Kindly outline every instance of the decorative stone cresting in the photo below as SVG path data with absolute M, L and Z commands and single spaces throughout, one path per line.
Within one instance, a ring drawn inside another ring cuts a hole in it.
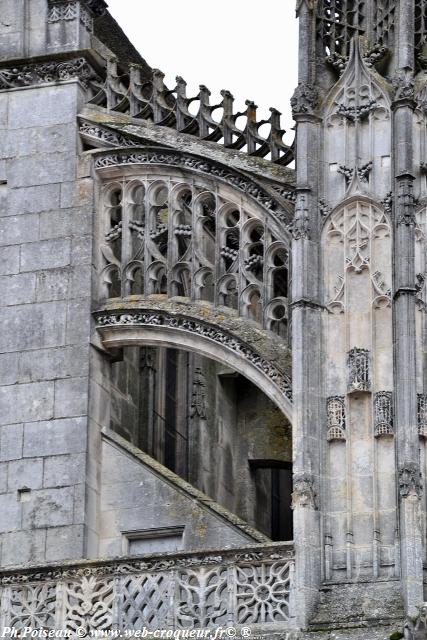
M 21 629 L 25 627 L 66 630 L 76 633 L 77 629 L 83 629 L 88 633 L 110 629 L 134 630 L 146 627 L 150 630 L 164 629 L 203 628 L 243 624 L 258 625 L 271 624 L 276 631 L 291 629 L 294 615 L 293 594 L 294 561 L 292 547 L 280 545 L 258 545 L 230 551 L 208 552 L 156 556 L 42 569 L 0 573 L 1 625 Z
M 245 151 L 249 155 L 260 157 L 269 156 L 272 162 L 287 166 L 293 159 L 293 149 L 283 142 L 284 131 L 280 124 L 281 113 L 272 107 L 268 120 L 257 120 L 257 104 L 247 99 L 245 112 L 236 112 L 234 106 L 234 96 L 227 90 L 220 91 L 222 99 L 219 104 L 210 105 L 211 91 L 202 84 L 197 96 L 187 97 L 187 83 L 178 75 L 175 88 L 168 88 L 164 83 L 164 75 L 159 69 L 154 69 L 151 78 L 142 77 L 140 69 L 134 65 L 119 64 L 116 60 L 109 60 L 107 67 L 107 74 L 97 93 L 90 102 L 111 112 L 115 111 L 153 122 L 158 125 L 173 128 L 179 132 L 189 134 L 204 140 L 222 143 L 226 148 Z M 268 124 L 270 130 L 267 136 L 260 135 L 260 127 Z M 193 112 L 198 111 L 194 116 L 190 111 L 190 105 Z

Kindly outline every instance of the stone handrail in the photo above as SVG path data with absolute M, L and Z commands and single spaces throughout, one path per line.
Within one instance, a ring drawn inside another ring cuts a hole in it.
M 180 552 L 101 561 L 83 561 L 78 563 L 0 571 L 0 627 L 67 630 L 82 637 L 82 629 L 88 633 L 113 629 L 127 631 L 143 629 L 159 630 L 248 626 L 259 633 L 265 630 L 287 631 L 293 628 L 295 615 L 293 599 L 294 554 L 292 544 L 271 543 L 235 549 L 197 552 Z

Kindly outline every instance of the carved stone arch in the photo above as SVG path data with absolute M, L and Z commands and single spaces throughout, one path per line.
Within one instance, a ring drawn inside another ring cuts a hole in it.
M 210 358 L 230 367 L 246 377 L 265 393 L 282 411 L 292 423 L 292 389 L 290 364 L 291 360 L 289 350 L 279 338 L 269 331 L 262 330 L 254 323 L 235 317 L 223 309 L 224 314 L 206 305 L 200 306 L 171 301 L 146 300 L 142 302 L 135 302 L 127 307 L 110 305 L 95 313 L 97 331 L 105 348 L 110 349 L 133 345 L 158 346 L 169 347 L 191 351 Z

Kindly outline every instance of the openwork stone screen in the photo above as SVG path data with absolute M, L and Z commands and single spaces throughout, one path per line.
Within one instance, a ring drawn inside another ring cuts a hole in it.
M 0 625 L 21 629 L 25 627 L 68 630 L 74 633 L 82 629 L 89 634 L 95 630 L 179 629 L 206 628 L 244 624 L 274 627 L 278 632 L 290 629 L 295 615 L 293 600 L 293 583 L 294 565 L 292 548 L 274 546 L 212 553 L 189 554 L 113 562 L 105 564 L 43 570 L 38 572 L 0 575 L 0 592 L 1 600 Z
M 391 47 L 394 42 L 396 11 L 396 0 L 377 0 L 375 8 L 374 23 L 374 28 L 375 32 L 374 34 L 375 42 L 379 44 Z
M 363 34 L 365 29 L 365 12 L 367 3 L 363 0 L 320 0 L 318 3 L 317 18 L 317 32 L 325 51 L 328 56 L 348 56 L 350 44 L 352 37 Z
M 219 193 L 217 188 L 194 179 L 184 180 L 177 177 L 156 175 L 106 183 L 103 194 L 103 227 L 101 243 L 103 266 L 101 276 L 101 297 L 105 299 L 138 295 L 147 296 L 155 294 L 207 302 L 237 310 L 241 316 L 249 318 L 285 337 L 287 333 L 289 256 L 287 246 L 279 240 L 280 228 L 269 220 L 264 211 L 232 195 L 230 191 Z

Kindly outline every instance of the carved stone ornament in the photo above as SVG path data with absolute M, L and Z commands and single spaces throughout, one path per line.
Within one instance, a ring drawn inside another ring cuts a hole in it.
M 298 507 L 309 508 L 316 510 L 318 509 L 317 500 L 317 494 L 315 490 L 314 479 L 306 473 L 295 478 L 293 486 L 292 501 L 292 508 L 294 509 Z
M 296 13 L 298 14 L 304 3 L 305 4 L 306 4 L 309 10 L 312 11 L 316 8 L 317 2 L 317 0 L 296 0 Z
M 421 498 L 423 492 L 422 477 L 419 467 L 412 463 L 410 463 L 399 469 L 399 491 L 402 498 L 406 498 L 411 496 L 415 496 Z
M 396 73 L 393 79 L 393 86 L 395 93 L 394 97 L 395 101 L 404 100 L 414 100 L 414 81 L 413 74 L 411 69 L 399 69 Z
M 113 145 L 119 147 L 135 147 L 140 146 L 140 142 L 135 141 L 120 133 L 88 122 L 82 122 L 79 129 L 81 135 L 90 138 L 98 140 L 106 143 L 109 145 Z
M 193 385 L 191 407 L 191 416 L 194 417 L 196 416 L 202 419 L 207 419 L 206 387 L 206 380 L 201 368 L 196 368 L 194 372 L 193 381 Z
M 415 201 L 413 190 L 413 180 L 412 176 L 410 176 L 399 179 L 398 196 L 398 215 L 397 222 L 399 225 L 412 226 L 416 226 Z
M 77 79 L 84 84 L 91 80 L 96 78 L 96 74 L 83 57 L 71 60 L 58 62 L 38 63 L 18 67 L 4 68 L 0 69 L 0 89 L 8 89 L 69 80 L 73 79 Z
M 277 217 L 280 222 L 287 224 L 291 223 L 291 215 L 279 204 L 277 200 L 254 181 L 234 171 L 209 160 L 197 158 L 188 154 L 156 149 L 131 152 L 126 152 L 103 155 L 96 158 L 95 165 L 96 170 L 117 166 L 137 164 L 144 165 L 167 165 L 204 173 L 224 181 L 244 193 L 253 198 Z
M 289 227 L 291 231 L 293 239 L 296 240 L 304 239 L 309 237 L 309 221 L 307 199 L 307 195 L 304 193 L 297 193 L 297 196 L 295 210 L 295 217 L 293 222 Z
M 257 353 L 248 345 L 234 336 L 224 331 L 194 319 L 189 319 L 164 312 L 147 312 L 136 311 L 121 314 L 109 313 L 102 313 L 97 316 L 98 327 L 131 326 L 147 326 L 154 327 L 158 326 L 167 327 L 196 334 L 220 344 L 245 358 L 260 371 L 264 373 L 280 390 L 288 399 L 292 401 L 292 384 L 289 378 L 275 366 Z
M 50 8 L 58 8 L 59 15 L 64 15 L 58 19 L 65 19 L 63 20 L 73 19 L 78 16 L 76 11 L 74 18 L 69 15 L 74 12 L 79 5 L 86 8 L 95 16 L 101 16 L 106 14 L 108 6 L 105 0 L 48 0 L 49 9 L 48 20 L 50 13 Z M 64 8 L 62 12 L 60 7 Z
M 292 115 L 305 114 L 311 114 L 316 109 L 318 102 L 318 92 L 316 88 L 309 84 L 305 83 L 299 83 L 291 99 Z
M 21 629 L 25 627 L 64 630 L 62 637 L 90 637 L 112 629 L 120 630 L 120 635 L 129 630 L 147 628 L 151 631 L 170 628 L 171 620 L 177 629 L 209 628 L 228 625 L 271 623 L 269 627 L 280 632 L 291 627 L 294 556 L 292 546 L 266 545 L 254 545 L 231 551 L 165 554 L 134 560 L 130 558 L 117 561 L 3 573 L 0 579 L 2 586 L 2 618 L 13 628 Z
M 344 396 L 332 396 L 327 399 L 327 409 L 328 427 L 327 440 L 330 442 L 335 440 L 342 441 L 346 441 L 346 435 L 345 400 Z
M 369 351 L 365 349 L 353 348 L 348 354 L 349 392 L 365 391 L 369 391 L 371 387 L 370 376 L 370 362 Z
M 380 391 L 375 394 L 374 406 L 375 426 L 375 437 L 379 437 L 385 435 L 394 435 L 393 420 L 392 392 L 384 391 Z
M 427 636 L 427 603 L 423 603 L 423 604 L 415 608 L 414 612 L 408 616 L 405 622 L 403 631 L 404 635 L 404 640 L 424 640 Z
M 427 394 L 418 394 L 417 399 L 417 404 L 418 432 L 420 437 L 427 438 Z

